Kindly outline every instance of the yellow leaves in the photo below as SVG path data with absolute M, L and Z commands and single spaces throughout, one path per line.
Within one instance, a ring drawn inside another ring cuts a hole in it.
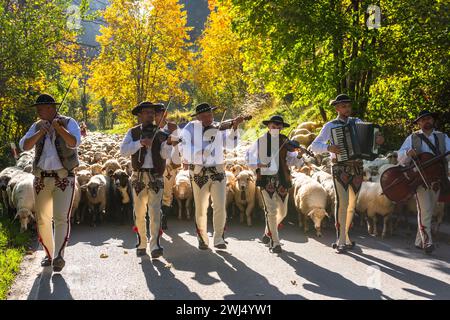
M 242 87 L 243 70 L 242 69 L 243 57 L 241 51 L 241 42 L 239 38 L 231 29 L 231 25 L 232 17 L 230 13 L 231 5 L 229 0 L 219 1 L 209 1 L 210 15 L 207 21 L 204 32 L 198 41 L 200 49 L 193 66 L 194 82 L 199 91 L 201 96 L 207 97 L 213 103 L 234 103 L 243 92 Z
M 100 29 L 101 34 L 97 38 L 101 46 L 101 53 L 91 66 L 91 78 L 88 83 L 98 99 L 104 97 L 114 108 L 119 114 L 119 120 L 134 121 L 129 112 L 137 103 L 144 100 L 161 101 L 167 101 L 169 96 L 176 95 L 179 101 L 187 101 L 188 96 L 179 86 L 188 79 L 188 67 L 192 58 L 187 46 L 188 32 L 186 13 L 179 4 L 177 0 L 149 0 L 137 2 L 133 2 L 122 0 L 114 0 L 109 7 L 105 10 L 103 18 L 108 24 Z

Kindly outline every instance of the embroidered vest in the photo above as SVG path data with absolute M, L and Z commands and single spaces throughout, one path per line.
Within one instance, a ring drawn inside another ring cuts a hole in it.
M 292 180 L 289 168 L 288 167 L 286 159 L 287 154 L 287 150 L 284 146 L 280 151 L 280 146 L 283 145 L 284 141 L 288 139 L 285 135 L 279 134 L 279 144 L 276 150 L 279 150 L 278 155 L 278 170 L 276 174 L 279 178 L 280 184 L 286 188 L 290 188 L 292 185 Z M 267 148 L 265 151 L 267 157 L 271 157 L 271 138 L 270 134 L 267 134 L 262 137 L 258 139 L 258 146 L 263 139 L 267 139 Z M 260 169 L 257 169 L 257 180 L 256 182 L 257 186 L 265 186 L 267 181 L 266 176 L 261 174 Z
M 159 176 L 163 175 L 166 165 L 166 160 L 163 159 L 160 154 L 162 141 L 160 143 L 162 134 L 158 132 L 155 137 L 151 149 L 151 153 L 153 164 L 153 173 Z M 139 150 L 131 156 L 133 170 L 137 171 L 142 168 L 146 154 L 147 154 L 147 148 L 141 147 L 140 152 Z M 137 126 L 132 128 L 131 131 L 132 140 L 137 141 L 141 139 L 142 135 L 142 131 L 141 124 Z
M 64 168 L 70 171 L 79 166 L 79 163 L 77 149 L 71 149 L 67 147 L 66 143 L 62 137 L 55 131 L 55 145 L 58 156 Z M 35 156 L 33 164 L 33 172 L 37 170 L 37 166 L 40 160 L 44 148 L 45 140 L 45 136 L 36 142 L 35 149 Z M 60 115 L 58 116 L 62 122 L 63 127 L 66 129 L 71 118 Z M 36 132 L 41 129 L 41 125 L 38 121 L 36 124 Z

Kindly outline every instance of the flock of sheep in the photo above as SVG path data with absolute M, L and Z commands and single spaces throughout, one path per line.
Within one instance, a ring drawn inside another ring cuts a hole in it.
M 132 201 L 130 179 L 132 172 L 130 159 L 124 158 L 120 155 L 120 145 L 123 135 L 107 135 L 91 131 L 79 147 L 80 166 L 76 170 L 76 186 L 72 217 L 74 223 L 87 223 L 93 226 L 107 219 L 132 225 Z M 305 165 L 301 168 L 291 168 L 293 183 L 289 198 L 289 211 L 298 213 L 298 223 L 307 233 L 312 222 L 317 236 L 322 236 L 322 225 L 325 218 L 334 222 L 335 197 L 330 157 L 318 154 L 315 158 L 304 155 Z M 362 224 L 366 221 L 369 234 L 378 236 L 377 219 L 384 218 L 382 237 L 393 232 L 394 220 L 399 221 L 417 213 L 414 197 L 400 204 L 393 203 L 382 194 L 379 178 L 384 170 L 397 164 L 396 159 L 381 156 L 373 161 L 364 161 L 364 169 L 365 177 L 357 200 L 356 211 Z M 229 219 L 239 215 L 240 222 L 251 226 L 256 213 L 263 212 L 262 196 L 256 184 L 256 174 L 249 169 L 244 160 L 245 153 L 251 144 L 242 140 L 235 149 L 225 152 L 226 184 L 226 202 Z M 30 173 L 33 156 L 33 151 L 21 153 L 15 166 L 6 168 L 0 172 L 0 185 L 1 201 L 5 210 L 12 218 L 20 220 L 21 230 L 26 230 L 28 226 L 35 218 L 33 183 L 34 176 Z M 193 195 L 188 171 L 178 166 L 168 165 L 165 174 L 165 193 L 171 193 L 177 204 L 179 220 L 185 214 L 189 220 L 193 215 Z M 313 122 L 304 122 L 291 132 L 290 137 L 307 148 L 320 130 L 320 125 Z M 438 203 L 434 214 L 436 218 L 435 231 L 439 228 L 444 216 L 444 203 Z

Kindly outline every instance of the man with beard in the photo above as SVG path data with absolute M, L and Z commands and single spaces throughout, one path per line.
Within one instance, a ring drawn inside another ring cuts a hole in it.
M 450 140 L 447 134 L 434 130 L 436 114 L 425 110 L 412 122 L 419 125 L 420 129 L 409 136 L 406 139 L 398 152 L 398 160 L 401 165 L 407 165 L 421 153 L 428 152 L 437 155 L 443 154 L 450 150 Z M 436 182 L 430 185 L 430 189 L 420 186 L 416 192 L 416 199 L 418 214 L 418 229 L 415 244 L 418 249 L 423 249 L 427 254 L 431 254 L 435 248 L 432 241 L 431 226 L 432 215 L 440 194 L 442 186 L 448 188 L 448 178 L 443 176 L 442 183 Z M 445 168 L 448 168 L 448 156 L 445 160 Z
M 134 205 L 135 231 L 137 235 L 137 256 L 144 256 L 146 253 L 147 242 L 146 221 L 146 216 L 148 212 L 150 223 L 150 243 L 151 257 L 155 259 L 163 255 L 163 249 L 160 244 L 160 237 L 162 233 L 160 212 L 161 208 L 161 201 L 164 187 L 163 182 L 163 175 L 165 168 L 166 160 L 170 155 L 172 150 L 171 143 L 171 138 L 167 133 L 160 130 L 154 122 L 155 116 L 155 110 L 164 106 L 161 104 L 156 104 L 149 102 L 142 102 L 132 110 L 132 114 L 139 117 L 142 123 L 130 129 L 127 133 L 121 145 L 121 155 L 125 157 L 131 156 L 133 172 L 131 179 L 133 194 Z

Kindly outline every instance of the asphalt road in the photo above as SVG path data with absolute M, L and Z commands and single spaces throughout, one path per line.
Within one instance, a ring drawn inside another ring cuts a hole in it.
M 368 236 L 366 230 L 355 228 L 353 238 L 358 244 L 354 251 L 344 255 L 337 255 L 330 246 L 334 239 L 334 230 L 324 229 L 324 237 L 307 236 L 292 223 L 287 223 L 281 232 L 284 253 L 277 255 L 273 254 L 258 240 L 264 230 L 261 223 L 251 228 L 233 223 L 227 230 L 228 249 L 224 251 L 198 251 L 193 221 L 179 221 L 172 219 L 169 223 L 169 229 L 163 237 L 164 258 L 152 261 L 149 257 L 139 258 L 135 256 L 135 237 L 130 226 L 105 225 L 94 228 L 86 226 L 74 226 L 69 245 L 66 251 L 66 267 L 61 274 L 52 274 L 51 268 L 41 268 L 39 264 L 44 252 L 40 249 L 26 257 L 8 298 L 11 299 L 206 299 L 450 299 L 450 245 L 447 240 L 440 243 L 431 257 L 414 248 L 414 235 L 399 234 L 384 240 Z

